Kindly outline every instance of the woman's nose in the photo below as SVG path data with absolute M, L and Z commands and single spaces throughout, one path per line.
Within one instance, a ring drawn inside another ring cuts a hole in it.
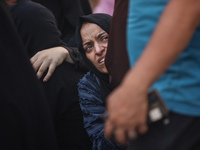
M 95 50 L 96 54 L 100 55 L 101 53 L 102 55 L 103 51 L 105 51 L 105 47 L 102 45 L 98 43 L 97 43 L 95 47 Z

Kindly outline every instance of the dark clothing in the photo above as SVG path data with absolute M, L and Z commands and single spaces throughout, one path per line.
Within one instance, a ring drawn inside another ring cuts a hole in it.
M 33 1 L 41 4 L 52 11 L 57 21 L 58 27 L 62 34 L 62 38 L 64 42 L 65 42 L 70 46 L 76 46 L 75 38 L 74 34 L 75 36 L 76 25 L 79 17 L 85 15 L 91 14 L 92 12 L 88 0 L 31 0 Z
M 84 22 L 88 22 L 97 24 L 99 26 L 106 32 L 109 34 L 110 28 L 111 18 L 113 18 L 109 15 L 105 14 L 98 13 L 100 14 L 92 14 L 80 17 L 79 21 L 78 22 L 76 34 L 77 39 L 78 49 L 82 57 L 86 64 L 89 68 L 91 72 L 92 72 L 100 79 L 102 100 L 105 102 L 105 100 L 108 95 L 111 91 L 112 89 L 109 83 L 109 75 L 101 72 L 98 70 L 86 56 L 85 51 L 82 45 L 82 40 L 80 32 L 82 26 Z
M 127 16 L 128 4 L 129 0 L 115 0 L 115 6 L 113 16 L 111 23 L 111 27 L 109 37 L 109 41 L 108 48 L 105 61 L 108 71 L 111 76 L 111 86 L 114 88 L 118 86 L 126 73 L 129 69 L 129 61 L 126 49 L 126 24 Z
M 58 142 L 59 149 L 87 150 L 91 149 L 91 144 L 88 136 L 83 126 L 83 119 L 78 100 L 77 84 L 79 80 L 85 73 L 81 71 L 75 70 L 75 65 L 65 62 L 57 68 L 47 83 L 41 82 L 44 88 L 47 99 L 50 105 L 51 110 L 54 120 Z M 39 4 L 26 0 L 19 3 L 13 7 L 11 9 L 17 28 L 28 50 L 29 57 L 33 56 L 35 53 L 41 50 L 57 46 L 65 46 L 60 38 L 61 34 L 57 28 L 54 17 L 50 11 L 43 6 Z
M 57 68 L 48 82 L 44 83 L 43 84 L 47 98 L 51 107 L 52 113 L 53 113 L 55 126 L 58 139 L 58 145 L 60 149 L 79 150 L 90 150 L 91 148 L 91 144 L 89 140 L 89 138 L 83 126 L 83 118 L 78 100 L 77 84 L 79 80 L 83 77 L 83 73 L 79 71 L 74 70 L 74 65 L 64 62 L 63 64 L 57 67 Z
M 41 5 L 30 1 L 31 0 L 18 0 L 20 1 L 16 4 L 10 6 L 12 15 L 18 31 L 21 36 L 26 49 L 27 50 L 30 57 L 34 56 L 37 52 L 44 49 L 51 48 L 57 46 L 63 46 L 65 45 L 61 39 L 61 32 L 57 29 L 55 17 L 53 15 L 48 9 Z
M 26 53 L 19 35 L 14 27 L 14 23 L 11 21 L 11 17 L 7 6 L 3 0 L 0 0 L 0 43 L 0 52 L 1 50 L 0 59 L 1 66 L 0 83 L 0 121 L 1 119 L 0 128 L 0 150 L 56 150 L 57 148 L 55 133 L 52 120 L 50 113 L 49 106 L 45 98 L 45 96 L 41 86 L 36 78 L 35 73 L 30 63 L 27 53 Z
M 164 119 L 149 125 L 149 128 L 146 134 L 140 136 L 135 140 L 130 142 L 130 146 L 127 150 L 136 150 L 134 149 L 141 150 L 192 150 L 199 150 L 200 148 L 200 134 L 195 134 L 200 131 L 199 130 L 200 124 L 200 117 L 196 117 L 188 116 L 177 114 L 170 112 L 168 120 Z M 166 122 L 170 122 L 167 125 Z

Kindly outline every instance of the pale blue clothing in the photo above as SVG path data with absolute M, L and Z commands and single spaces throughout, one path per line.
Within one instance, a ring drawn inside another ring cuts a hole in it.
M 153 89 L 157 89 L 160 93 L 171 111 L 182 114 L 194 116 L 200 116 L 200 25 L 199 25 L 186 49 L 181 53 L 177 59 L 159 79 L 155 83 L 152 87 Z M 127 26 L 127 41 L 128 53 L 131 65 L 133 66 L 141 54 L 148 42 L 165 7 L 170 0 L 130 0 L 129 5 L 129 10 Z
M 126 146 L 120 146 L 116 141 L 107 139 L 104 135 L 104 124 L 103 115 L 105 111 L 105 103 L 101 100 L 100 82 L 99 78 L 92 73 L 93 72 L 88 72 L 80 81 L 78 84 L 78 88 L 80 105 L 83 114 L 84 122 L 84 126 L 88 134 L 93 145 L 93 150 L 125 150 Z

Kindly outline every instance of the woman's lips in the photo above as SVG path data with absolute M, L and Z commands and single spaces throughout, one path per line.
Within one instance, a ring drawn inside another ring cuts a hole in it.
M 105 58 L 104 58 L 100 60 L 100 63 L 104 62 Z
M 104 57 L 100 59 L 99 58 L 98 63 L 101 65 L 103 65 L 105 60 L 105 57 Z

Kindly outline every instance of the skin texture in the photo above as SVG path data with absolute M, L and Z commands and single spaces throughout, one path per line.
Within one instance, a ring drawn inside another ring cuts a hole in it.
M 104 61 L 107 50 L 108 40 L 108 35 L 102 28 L 95 24 L 91 23 L 85 23 L 82 25 L 81 32 L 80 30 L 83 43 L 83 47 L 85 51 L 86 55 L 86 56 L 94 65 L 100 72 L 104 73 L 108 73 L 106 66 Z
M 123 80 L 119 87 L 114 90 L 109 96 L 107 100 L 107 109 L 109 116 L 105 126 L 105 135 L 110 139 L 115 128 L 115 138 L 119 143 L 124 144 L 127 142 L 127 139 L 133 139 L 137 138 L 137 135 L 130 137 L 128 133 L 135 132 L 138 134 L 142 134 L 146 132 L 148 128 L 146 122 L 148 106 L 147 103 L 147 92 L 149 88 L 176 59 L 181 52 L 182 52 L 189 42 L 199 22 L 200 16 L 200 0 L 171 0 L 166 7 L 149 42 L 143 53 L 134 66 L 126 75 Z

